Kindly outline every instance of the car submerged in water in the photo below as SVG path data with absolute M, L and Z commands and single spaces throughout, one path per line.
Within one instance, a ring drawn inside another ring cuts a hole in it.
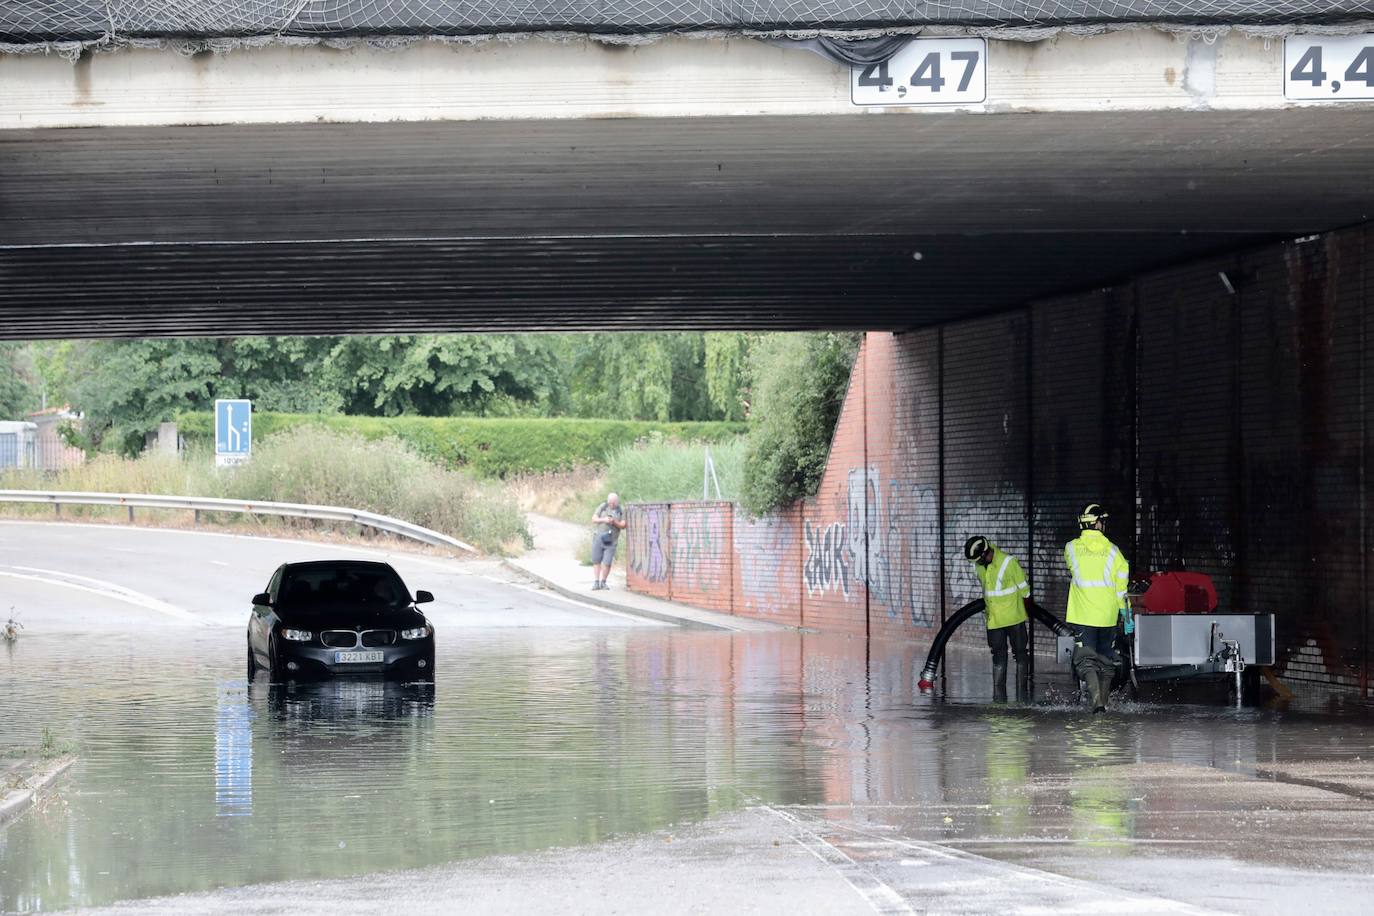
M 368 674 L 424 680 L 433 678 L 435 650 L 434 629 L 417 605 L 434 601 L 431 593 L 418 590 L 413 598 L 395 570 L 387 563 L 362 561 L 317 561 L 283 564 L 273 574 L 265 591 L 253 597 L 253 608 L 248 627 L 247 669 L 249 681 L 262 669 L 274 682 L 292 678 L 323 677 L 344 674 Z

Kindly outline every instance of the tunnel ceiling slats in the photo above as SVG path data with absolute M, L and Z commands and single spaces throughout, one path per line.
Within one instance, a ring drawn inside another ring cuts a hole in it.
M 223 333 L 312 333 L 586 327 L 908 328 L 996 312 L 1032 298 L 1099 286 L 1166 263 L 1367 221 L 1374 212 L 1374 184 L 1350 180 L 1374 162 L 1374 110 L 1346 109 L 1265 112 L 1140 112 L 901 118 L 778 117 L 0 131 L 0 337 Z

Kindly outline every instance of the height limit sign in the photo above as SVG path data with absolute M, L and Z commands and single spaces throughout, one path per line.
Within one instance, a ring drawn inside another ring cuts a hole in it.
M 215 466 L 233 466 L 247 463 L 251 455 L 251 402 L 246 399 L 220 399 L 215 401 Z

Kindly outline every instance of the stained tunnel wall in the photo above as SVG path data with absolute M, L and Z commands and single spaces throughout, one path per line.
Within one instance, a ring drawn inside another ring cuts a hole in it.
M 1372 517 L 1366 483 L 1374 466 L 1370 445 L 1370 275 L 1374 270 L 1374 231 L 1362 227 L 1141 276 L 1120 286 L 1042 302 L 995 317 L 902 334 L 869 333 L 857 360 L 826 472 L 816 497 L 787 513 L 753 521 L 736 507 L 713 505 L 712 555 L 696 558 L 684 545 L 652 546 L 632 533 L 645 508 L 631 512 L 631 585 L 667 596 L 678 576 L 668 568 L 653 582 L 634 571 L 654 567 L 653 555 L 718 570 L 712 594 L 671 595 L 718 609 L 871 638 L 925 640 L 944 616 L 978 594 L 960 547 L 969 533 L 984 533 L 1025 559 L 1037 601 L 1062 614 L 1068 590 L 1061 552 L 1083 503 L 1101 499 L 1113 512 L 1112 538 L 1127 551 L 1135 571 L 1182 567 L 1213 575 L 1224 607 L 1277 613 L 1284 677 L 1366 691 L 1371 668 L 1369 574 Z M 726 542 L 750 554 L 728 569 L 717 549 Z M 677 504 L 652 510 L 699 520 L 701 510 Z

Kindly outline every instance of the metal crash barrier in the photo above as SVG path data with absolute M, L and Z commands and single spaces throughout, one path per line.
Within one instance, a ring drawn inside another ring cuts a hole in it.
M 135 509 L 176 509 L 192 511 L 198 523 L 201 512 L 220 512 L 302 518 L 355 524 L 434 546 L 454 548 L 473 553 L 479 552 L 473 546 L 441 533 L 394 518 L 362 510 L 318 505 L 247 501 L 219 498 L 87 492 L 0 490 L 0 503 L 33 504 L 51 504 L 59 516 L 64 505 L 127 507 L 129 521 L 133 522 Z

